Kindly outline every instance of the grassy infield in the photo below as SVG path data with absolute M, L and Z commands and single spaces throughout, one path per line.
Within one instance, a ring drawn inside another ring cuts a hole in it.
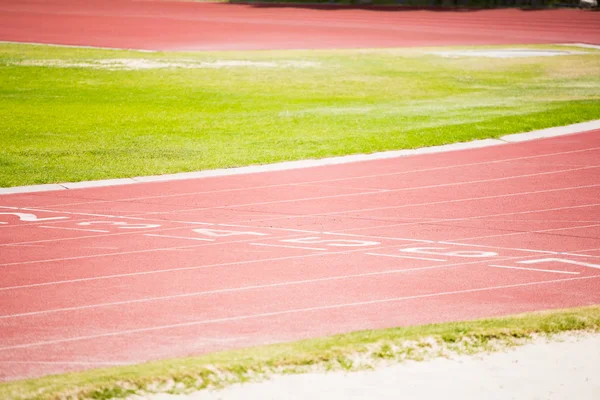
M 277 52 L 172 54 L 93 50 L 0 44 L 0 186 L 9 186 L 157 174 L 426 146 L 490 137 L 595 119 L 600 116 L 600 52 L 562 57 L 521 59 L 446 59 L 417 50 L 295 51 Z M 373 364 L 356 364 L 358 354 L 376 364 L 382 360 L 418 359 L 450 352 L 474 352 L 520 342 L 533 334 L 548 334 L 572 330 L 600 331 L 600 306 L 490 320 L 364 332 L 197 357 L 0 384 L 0 398 L 28 398 L 51 399 L 66 396 L 100 398 L 121 397 L 140 390 L 185 390 L 248 380 L 278 372 L 298 372 L 310 369 L 360 369 Z M 200 61 L 233 60 L 281 62 L 313 61 L 310 67 L 248 67 L 115 71 L 84 67 L 26 66 L 22 63 L 53 64 L 139 58 Z
M 595 119 L 600 115 L 600 53 L 529 59 L 450 59 L 427 54 L 422 50 L 232 52 L 226 53 L 172 54 L 107 51 L 36 46 L 0 45 L 0 187 L 138 176 L 218 168 L 426 146 L 491 137 Z M 315 63 L 315 67 L 249 67 L 115 71 L 104 69 L 24 66 L 20 63 L 78 63 L 104 59 L 181 59 L 203 61 L 223 60 L 265 62 L 307 61 Z

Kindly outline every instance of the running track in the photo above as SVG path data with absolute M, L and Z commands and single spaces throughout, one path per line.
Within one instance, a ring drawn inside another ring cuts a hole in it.
M 488 317 L 535 310 L 600 304 L 600 130 L 550 139 L 478 149 L 323 167 L 192 180 L 0 196 L 0 380 L 7 380 L 89 368 L 133 363 L 358 330 Z
M 473 150 L 306 169 L 162 183 L 0 196 L 0 227 L 2 287 L 0 291 L 0 371 L 4 380 L 63 371 L 203 353 L 232 348 L 359 330 L 487 317 L 529 311 L 600 303 L 600 131 Z
M 0 5 L 0 40 L 158 50 L 280 49 L 297 48 L 354 48 L 377 47 L 553 43 L 578 42 L 600 44 L 600 13 L 566 9 L 556 10 L 522 11 L 514 9 L 466 11 L 414 10 L 349 9 L 330 7 L 289 7 L 257 5 L 118 0 L 1 0 Z

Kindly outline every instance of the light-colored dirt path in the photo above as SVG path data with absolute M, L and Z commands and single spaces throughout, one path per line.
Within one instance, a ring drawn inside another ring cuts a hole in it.
M 552 342 L 540 340 L 535 343 L 512 349 L 506 352 L 471 356 L 463 356 L 452 359 L 438 359 L 422 362 L 408 362 L 371 371 L 350 373 L 332 373 L 280 376 L 266 382 L 233 386 L 220 391 L 204 391 L 186 396 L 158 395 L 145 397 L 152 400 L 243 400 L 250 399 L 273 400 L 328 399 L 360 400 L 367 399 L 389 400 L 408 399 L 459 399 L 464 400 L 497 399 L 530 400 L 536 399 L 553 400 L 566 399 L 591 400 L 600 399 L 600 380 L 597 375 L 600 364 L 600 335 L 568 336 Z

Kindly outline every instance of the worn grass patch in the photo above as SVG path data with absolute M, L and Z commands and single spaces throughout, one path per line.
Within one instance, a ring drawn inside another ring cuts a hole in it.
M 364 331 L 328 337 L 213 354 L 197 357 L 154 362 L 140 365 L 88 371 L 0 384 L 0 398 L 13 399 L 100 399 L 123 398 L 133 394 L 156 393 L 183 393 L 210 388 L 222 387 L 230 384 L 265 379 L 274 374 L 299 373 L 310 371 L 343 370 L 359 370 L 393 362 L 400 362 L 404 360 L 421 360 L 434 357 L 499 350 L 526 343 L 534 337 L 574 331 L 582 332 L 600 332 L 600 306 L 582 308 L 533 313 L 501 318 L 370 331 Z
M 600 116 L 600 52 L 592 50 L 588 54 L 520 59 L 443 58 L 419 49 L 312 51 L 271 51 L 204 53 L 149 53 L 27 45 L 0 44 L 0 180 L 0 187 L 153 175 L 428 146 L 492 137 L 591 120 Z

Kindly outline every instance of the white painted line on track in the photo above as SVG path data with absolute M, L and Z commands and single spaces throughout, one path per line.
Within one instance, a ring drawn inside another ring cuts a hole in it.
M 251 290 L 255 290 L 282 287 L 351 279 L 374 277 L 412 272 L 459 267 L 471 264 L 475 264 L 482 261 L 475 262 L 463 262 L 440 266 L 441 265 L 405 269 L 387 270 L 347 275 L 291 281 L 269 284 L 245 286 L 239 287 L 178 294 L 137 299 L 86 305 L 36 311 L 14 314 L 0 315 L 0 320 L 5 319 L 25 317 L 69 311 L 73 311 L 96 308 L 149 302 L 210 295 L 226 293 L 233 293 Z
M 330 251 L 326 253 L 315 253 L 299 255 L 260 259 L 254 259 L 242 261 L 236 261 L 232 262 L 184 267 L 161 269 L 155 270 L 98 276 L 92 277 L 63 280 L 4 287 L 0 287 L 0 291 L 24 289 L 28 288 L 66 284 L 90 281 L 121 278 L 155 274 L 204 269 L 224 267 L 267 262 L 303 259 L 303 258 L 318 257 L 332 255 L 339 255 L 359 253 L 364 252 L 364 249 L 358 248 L 354 248 L 349 250 L 335 251 Z M 393 246 L 383 246 L 375 248 L 372 250 L 397 249 L 398 245 Z M 530 257 L 529 255 L 524 257 L 506 257 L 505 260 L 511 260 Z
M 262 202 L 224 205 L 220 206 L 192 208 L 183 210 L 185 212 L 189 212 L 206 210 L 225 209 L 236 209 L 242 207 L 248 207 L 266 205 L 292 203 L 307 201 L 321 200 L 339 198 L 344 198 L 373 195 L 385 193 L 395 193 L 399 192 L 430 189 L 447 187 L 451 187 L 474 184 L 486 183 L 516 179 L 535 177 L 570 172 L 600 168 L 600 166 L 588 166 L 584 167 L 530 174 L 519 175 L 469 181 L 463 182 L 447 183 L 395 189 L 388 189 L 382 192 L 381 190 L 325 196 L 300 198 Z M 166 214 L 173 213 L 173 209 L 168 211 L 161 211 L 138 214 L 133 214 L 136 216 L 142 216 Z
M 600 207 L 600 203 L 591 203 L 582 205 L 559 207 L 514 212 L 494 214 L 487 214 L 467 217 L 451 218 L 432 218 L 425 221 L 405 222 L 397 224 L 389 224 L 377 226 L 371 226 L 345 229 L 344 232 L 355 231 L 385 227 L 393 227 L 413 225 L 417 225 L 426 223 L 430 224 L 451 222 L 466 221 L 477 219 L 481 219 L 492 218 L 500 216 L 517 215 L 531 214 L 544 212 L 566 210 L 591 207 Z M 574 221 L 577 222 L 588 222 L 586 221 Z M 597 221 L 589 221 L 593 223 Z M 405 217 L 401 218 L 405 220 Z
M 366 253 L 364 254 L 375 256 L 380 256 L 398 258 L 409 259 L 413 259 L 429 261 L 435 261 L 444 262 L 448 260 L 443 259 L 430 258 L 410 256 L 396 255 L 395 255 L 379 253 Z
M 180 239 L 192 240 L 199 241 L 209 241 L 214 242 L 215 240 L 216 239 L 199 238 L 187 237 L 170 235 L 152 234 L 144 234 L 144 236 L 157 237 L 171 238 Z
M 0 243 L 0 246 L 6 246 L 45 243 L 51 243 L 87 239 L 96 239 L 108 237 L 112 238 L 113 237 L 127 235 L 136 235 L 143 234 L 147 232 L 161 232 L 184 229 L 184 226 L 176 226 L 173 227 L 145 229 L 140 231 L 134 230 L 114 232 L 106 234 L 98 235 L 80 236 L 61 238 L 46 239 L 22 242 L 4 243 Z M 170 223 L 177 223 L 180 221 L 169 221 L 157 220 L 160 221 Z M 145 221 L 158 221 L 155 219 L 151 220 L 146 218 Z M 210 224 L 211 226 L 215 226 L 215 224 Z M 208 224 L 203 224 L 201 225 L 205 226 Z M 30 223 L 25 226 L 30 226 Z M 142 220 L 141 218 L 136 220 Z
M 63 227 L 53 226 L 38 226 L 39 228 L 52 229 L 57 229 L 75 231 L 95 232 L 102 233 L 108 233 L 111 231 L 105 230 L 97 230 L 91 229 L 73 228 Z M 8 244 L 4 244 L 6 245 L 10 244 L 9 242 Z
M 348 303 L 341 303 L 330 305 L 312 307 L 260 313 L 202 320 L 132 329 L 59 339 L 26 343 L 15 345 L 0 347 L 0 351 L 16 350 L 21 349 L 59 344 L 65 344 L 74 342 L 126 335 L 164 330 L 169 329 L 191 327 L 212 324 L 234 322 L 252 319 L 265 318 L 319 311 L 332 310 L 398 302 L 402 301 L 431 298 L 490 291 L 543 285 L 548 284 L 559 283 L 600 278 L 600 275 L 589 276 L 521 283 L 517 284 L 493 286 L 479 288 L 442 292 L 419 295 L 399 297 Z
M 0 265 L 2 266 L 29 264 L 45 262 L 62 261 L 76 259 L 80 259 L 100 257 L 108 256 L 123 255 L 139 253 L 145 253 L 155 251 L 178 249 L 186 249 L 194 246 L 180 246 L 182 247 L 170 248 L 163 248 L 143 250 L 128 252 L 119 252 L 102 254 L 90 256 L 84 256 L 43 260 L 39 260 L 24 262 L 20 262 Z M 346 236 L 351 236 L 358 237 L 356 236 L 377 238 L 377 236 L 350 234 L 331 232 L 320 232 L 323 234 L 328 234 Z M 436 243 L 435 241 L 412 239 L 389 238 L 387 239 L 404 240 L 413 242 Z M 573 208 L 595 206 L 599 204 L 594 204 L 592 205 L 585 205 L 569 207 L 555 208 L 550 210 Z M 130 232 L 125 233 L 113 234 L 115 235 L 130 234 Z M 313 231 L 303 231 L 309 233 L 320 233 Z M 256 226 L 246 226 L 244 227 L 257 228 Z M 49 241 L 51 242 L 54 240 L 48 240 L 46 241 L 36 241 L 39 242 L 45 242 Z M 538 211 L 527 211 L 524 213 L 536 212 Z M 547 253 L 552 254 L 556 252 L 547 251 Z M 562 190 L 564 189 L 554 189 L 550 191 Z M 280 230 L 287 230 L 284 228 L 277 228 Z M 494 246 L 483 246 L 486 247 L 494 248 Z M 294 232 L 298 232 L 300 230 L 293 230 Z M 96 238 L 98 236 L 91 236 L 92 238 Z M 249 240 L 239 241 L 242 242 L 246 242 Z M 538 250 L 529 250 L 532 251 L 536 251 L 541 252 Z M 528 194 L 533 193 L 531 192 L 525 192 Z M 29 243 L 37 243 L 35 242 L 26 242 Z M 595 187 L 599 185 L 591 185 Z M 569 190 L 573 188 L 565 188 Z M 81 238 L 73 238 L 77 240 Z M 527 249 L 519 249 L 525 251 Z M 533 192 L 534 193 L 540 193 L 539 192 Z
M 276 230 L 315 234 L 334 235 L 375 239 L 383 239 L 403 241 L 407 241 L 417 243 L 442 244 L 447 244 L 461 246 L 467 246 L 528 252 L 536 253 L 566 255 L 572 255 L 582 257 L 600 257 L 600 256 L 584 255 L 566 252 L 559 252 L 547 250 L 541 250 L 499 246 L 491 245 L 484 245 L 447 241 L 439 241 L 404 238 L 365 234 L 344 233 L 350 231 L 393 227 L 405 225 L 406 224 L 391 224 L 359 228 L 353 228 L 330 232 L 322 232 L 310 230 L 304 230 L 284 228 L 266 227 L 253 225 L 235 224 L 226 224 L 229 226 L 250 229 L 255 229 L 260 228 Z M 465 220 L 498 216 L 542 212 L 600 206 L 600 203 L 593 203 L 584 205 L 560 207 L 511 213 L 494 214 L 471 217 L 447 219 L 440 219 L 434 222 L 444 222 Z M 600 249 L 587 249 L 581 251 L 589 251 L 600 250 Z
M 120 181 L 119 183 L 160 182 L 221 176 L 228 176 L 261 172 L 280 171 L 312 167 L 333 165 L 364 161 L 377 160 L 402 157 L 412 155 L 431 154 L 452 151 L 479 148 L 494 145 L 504 144 L 509 140 L 517 140 L 519 134 L 504 136 L 501 140 L 487 139 L 476 141 L 408 150 L 391 151 L 378 153 L 353 155 L 315 160 L 304 160 L 257 166 L 183 173 L 168 175 L 131 178 L 131 182 Z M 556 128 L 565 134 L 578 133 L 589 130 L 600 129 L 600 119 L 579 124 L 575 124 Z M 45 190 L 67 190 L 65 186 L 59 185 L 53 186 L 52 189 L 46 187 L 40 188 L 44 184 L 35 186 L 25 186 L 9 188 L 0 188 L 0 195 L 4 194 L 23 193 Z M 110 186 L 110 180 L 104 181 L 89 181 L 89 187 Z M 536 137 L 535 131 L 523 134 L 530 138 Z M 79 187 L 86 187 L 86 182 L 78 182 Z M 496 161 L 489 161 L 484 163 L 476 163 L 475 165 L 494 163 Z M 533 158 L 533 157 L 514 158 L 516 159 Z M 536 157 L 544 157 L 545 155 L 533 156 Z M 593 149 L 580 150 L 588 151 Z
M 557 270 L 537 269 L 533 268 L 515 267 L 511 266 L 493 265 L 489 265 L 489 267 L 499 268 L 510 269 L 522 270 L 531 271 L 543 272 L 552 273 L 567 274 L 578 275 L 581 273 L 577 272 L 563 271 Z
M 600 226 L 600 224 L 592 224 L 588 225 L 565 227 L 548 229 L 527 231 L 490 235 L 472 237 L 452 239 L 454 240 L 452 241 L 485 239 L 489 238 L 502 237 L 502 238 L 510 236 L 522 235 L 534 233 L 534 234 L 539 233 L 555 232 L 576 229 L 589 228 L 596 227 Z
M 560 188 L 534 191 L 521 192 L 497 195 L 465 198 L 432 202 L 405 204 L 390 206 L 358 209 L 321 213 L 293 215 L 286 214 L 279 217 L 259 220 L 254 222 L 264 222 L 282 219 L 290 219 L 310 217 L 321 216 L 327 216 L 343 214 L 361 213 L 367 211 L 375 211 L 413 207 L 450 204 L 473 201 L 497 199 L 545 193 L 549 193 L 600 187 L 600 184 L 592 184 L 590 185 L 586 185 Z
M 250 245 L 257 246 L 273 247 L 284 248 L 298 249 L 315 250 L 326 251 L 327 249 L 326 248 L 306 247 L 302 246 L 282 245 L 273 244 L 259 243 L 250 243 Z

